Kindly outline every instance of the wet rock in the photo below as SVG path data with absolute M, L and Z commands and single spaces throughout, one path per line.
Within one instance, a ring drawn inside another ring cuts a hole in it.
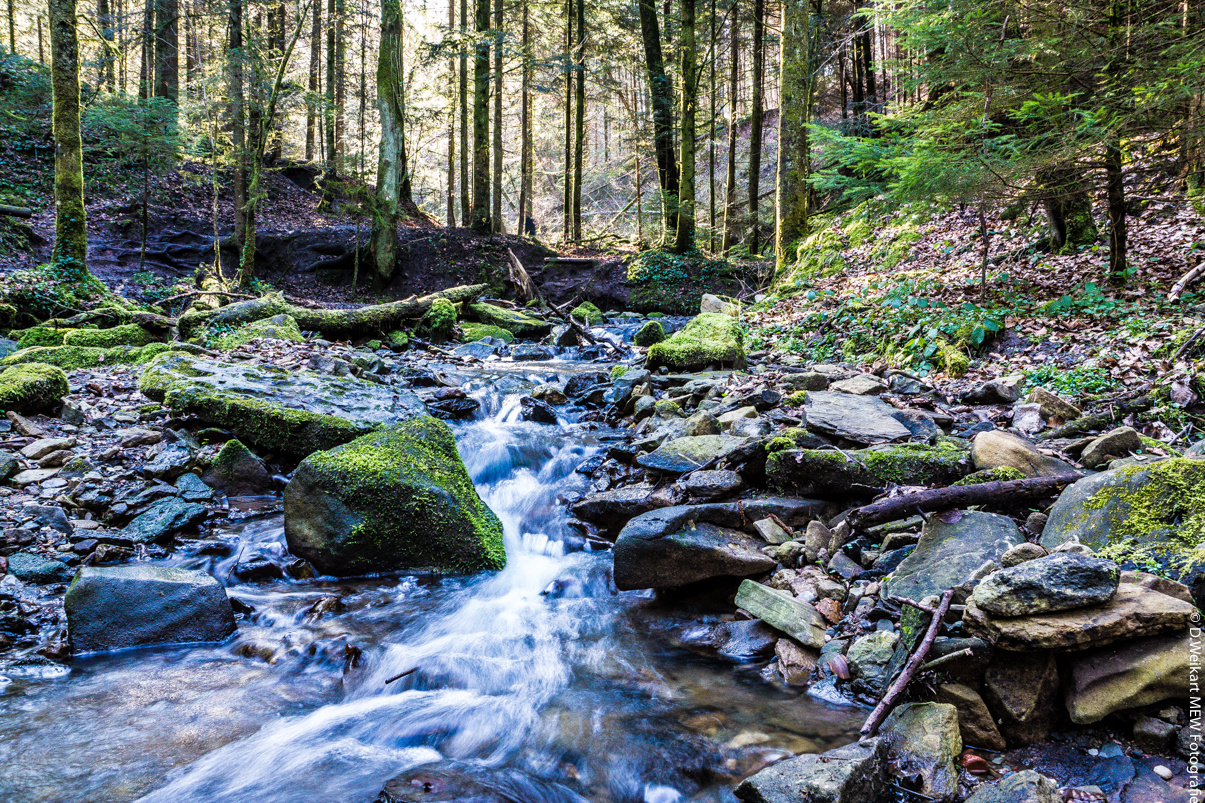
M 65 603 L 70 639 L 75 652 L 94 652 L 157 644 L 222 641 L 236 630 L 232 608 L 224 590 L 215 578 L 202 571 L 144 565 L 115 567 L 84 567 L 66 593 Z
M 241 582 L 254 582 L 281 578 L 285 575 L 281 567 L 264 557 L 258 556 L 239 561 L 234 570 L 234 574 Z
M 977 386 L 963 396 L 964 403 L 971 404 L 1011 404 L 1020 399 L 1022 387 L 1025 379 L 1023 375 L 1017 374 L 1006 377 L 992 379 Z
M 778 638 L 774 650 L 779 674 L 783 681 L 789 685 L 800 686 L 807 685 L 810 681 L 811 675 L 817 665 L 819 657 L 819 650 L 812 647 L 805 647 L 789 637 Z
M 715 418 L 719 431 L 730 431 L 737 422 L 747 419 L 756 419 L 758 416 L 757 407 L 750 405 L 731 410 L 722 414 Z
M 746 443 L 745 439 L 721 435 L 702 435 L 704 436 L 686 437 L 671 440 L 649 454 L 638 457 L 637 462 L 640 466 L 658 472 L 670 474 L 679 474 L 699 468 L 727 455 Z
M 615 534 L 629 521 L 637 516 L 662 507 L 670 506 L 671 502 L 667 496 L 653 496 L 653 487 L 637 485 L 623 487 L 591 494 L 571 505 L 571 511 L 576 518 L 593 523 Z
M 610 386 L 602 392 L 602 401 L 606 403 L 619 406 L 623 405 L 631 398 L 636 387 L 647 382 L 652 374 L 646 370 L 629 368 L 622 374 L 612 380 Z
M 1052 476 L 1075 471 L 1074 467 L 1067 463 L 1039 452 L 1033 443 L 1015 434 L 999 430 L 977 433 L 973 438 L 971 456 L 975 469 L 980 471 L 1001 468 L 1014 468 L 1027 477 Z
M 739 660 L 748 660 L 767 656 L 774 651 L 778 636 L 772 628 L 758 620 L 745 620 L 722 623 L 716 626 L 713 637 L 718 652 L 723 656 Z
M 118 431 L 119 441 L 120 445 L 124 448 L 131 448 L 158 444 L 163 437 L 162 432 L 139 428 L 130 428 Z
M 273 488 L 271 476 L 264 461 L 252 453 L 236 438 L 225 443 L 201 477 L 205 484 L 232 497 L 252 496 L 270 493 Z
M 513 360 L 517 362 L 536 361 L 548 361 L 555 358 L 555 352 L 549 348 L 533 344 L 519 344 L 511 348 L 510 354 Z
M 8 556 L 8 574 L 30 583 L 47 584 L 69 581 L 75 572 L 63 562 L 45 557 L 31 552 L 17 552 Z
M 968 452 L 951 438 L 934 446 L 916 444 L 882 445 L 847 452 L 813 449 L 788 449 L 772 452 L 767 456 L 766 473 L 771 483 L 779 488 L 796 489 L 805 494 L 828 495 L 844 499 L 870 498 L 882 492 L 891 484 L 914 485 L 948 485 L 967 475 L 971 469 Z
M 655 344 L 649 348 L 646 365 L 650 371 L 665 366 L 675 370 L 689 371 L 706 369 L 711 366 L 738 368 L 743 368 L 746 362 L 741 328 L 735 319 L 726 315 L 714 313 L 701 313 L 665 341 Z
M 782 378 L 784 385 L 792 391 L 822 391 L 828 388 L 830 381 L 829 376 L 823 373 L 812 371 L 787 374 Z
M 458 346 L 452 350 L 453 354 L 460 357 L 468 357 L 480 360 L 485 360 L 499 352 L 500 347 L 492 343 L 488 343 L 483 341 L 477 341 Z
M 742 781 L 735 789 L 735 796 L 745 803 L 799 803 L 802 799 L 812 803 L 879 803 L 887 794 L 887 745 L 882 739 L 873 738 L 820 754 L 806 754 L 775 764 Z
M 958 769 L 956 761 L 962 752 L 962 741 L 959 730 L 958 713 L 954 706 L 940 703 L 907 703 L 895 709 L 883 724 L 880 731 L 881 738 L 886 742 L 893 773 L 906 778 L 919 776 L 921 781 L 920 792 L 931 799 L 950 800 L 958 794 Z
M 591 388 L 608 382 L 608 377 L 604 374 L 596 372 L 576 373 L 566 381 L 564 391 L 565 395 L 572 399 L 580 398 Z
M 426 402 L 427 409 L 433 416 L 446 420 L 464 419 L 472 417 L 480 407 L 480 403 L 457 388 L 446 388 L 441 390 L 431 399 Z
M 939 595 L 947 589 L 974 584 L 984 566 L 990 567 L 998 563 L 1004 553 L 1025 540 L 1014 523 L 1008 517 L 977 511 L 962 511 L 958 517 L 932 517 L 925 523 L 916 549 L 904 560 L 885 584 L 886 593 L 919 601 L 930 595 Z
M 789 594 L 749 580 L 743 580 L 739 588 L 735 600 L 736 606 L 808 647 L 817 648 L 823 647 L 827 623 L 812 605 L 799 600 Z
M 972 597 L 968 603 L 963 622 L 968 632 L 1002 649 L 1013 651 L 1044 650 L 1070 650 L 1105 645 L 1120 640 L 1180 632 L 1187 628 L 1196 609 L 1193 605 L 1160 593 L 1129 584 L 1121 584 L 1109 602 L 1101 605 L 1020 617 L 996 617 L 979 608 Z
M 175 484 L 181 498 L 188 502 L 203 502 L 212 499 L 215 493 L 214 489 L 205 484 L 195 473 L 185 473 L 178 478 Z
M 1120 570 L 1114 562 L 1076 554 L 1055 554 L 1031 560 L 1015 566 L 994 572 L 975 587 L 972 597 L 978 607 L 990 615 L 1012 617 L 1073 609 L 1106 603 L 1118 589 Z
M 984 677 L 983 697 L 998 724 L 1003 737 L 1019 745 L 1026 745 L 1041 741 L 1047 738 L 1058 714 L 1059 675 L 1054 656 L 1048 653 L 1010 654 L 1002 653 L 995 656 Z
M 1039 432 L 1046 426 L 1039 404 L 1017 404 L 1013 409 L 1012 424 L 1014 428 L 1021 432 L 1031 434 Z
M 873 374 L 859 374 L 849 378 L 835 382 L 828 386 L 827 390 L 859 396 L 878 395 L 887 391 L 889 385 L 883 379 Z
M 0 451 L 0 482 L 8 479 L 16 474 L 20 471 L 20 462 L 16 455 L 6 451 Z
M 889 670 L 893 653 L 898 640 L 898 634 L 886 631 L 876 631 L 858 638 L 850 647 L 846 656 L 856 690 L 878 697 L 885 691 L 886 684 L 890 680 Z
M 792 539 L 792 534 L 787 532 L 785 529 L 772 519 L 767 517 L 759 520 L 753 523 L 754 528 L 759 536 L 767 543 L 776 545 L 785 543 Z
M 555 425 L 557 421 L 557 414 L 550 404 L 536 399 L 530 396 L 525 396 L 520 399 L 521 409 L 521 416 L 524 420 L 538 423 Z
M 1165 753 L 1177 730 L 1176 726 L 1158 719 L 1140 715 L 1134 721 L 1132 733 L 1135 743 L 1143 749 L 1149 752 Z
M 562 405 L 568 403 L 568 398 L 564 392 L 554 385 L 546 384 L 535 387 L 531 394 L 531 397 L 544 402 L 550 405 Z
M 979 787 L 968 799 L 966 803 L 1063 803 L 1063 799 L 1057 782 L 1032 770 L 1025 770 L 1010 775 L 999 781 Z
M 702 470 L 690 473 L 681 483 L 683 490 L 695 497 L 703 499 L 712 499 L 732 495 L 743 489 L 744 481 L 737 472 L 728 470 Z
M 980 694 L 969 686 L 959 683 L 946 683 L 936 687 L 936 701 L 954 706 L 958 713 L 958 725 L 961 737 L 966 746 L 998 751 L 1003 751 L 1007 746 Z
M 29 444 L 21 449 L 21 455 L 30 460 L 38 460 L 52 453 L 70 449 L 76 442 L 71 438 L 41 438 Z
M 33 520 L 56 531 L 69 535 L 74 531 L 61 507 L 54 505 L 44 505 L 30 504 L 23 507 L 22 512 L 33 517 Z
M 776 563 L 760 551 L 761 542 L 737 530 L 708 523 L 690 521 L 690 507 L 677 507 L 645 514 L 630 520 L 616 539 L 614 552 L 616 585 L 621 589 L 674 587 L 717 577 L 744 577 L 769 571 Z
M 419 766 L 389 781 L 374 803 L 526 803 L 531 800 L 546 803 L 588 803 L 585 799 L 561 784 L 543 780 L 520 770 L 502 767 L 491 768 L 477 764 L 452 761 L 441 761 L 437 763 Z
M 1039 545 L 1026 542 L 1013 547 L 1008 550 L 1001 556 L 1000 565 L 1005 569 L 1017 566 L 1028 561 L 1032 561 L 1047 555 L 1047 551 Z
M 911 431 L 895 417 L 897 410 L 876 397 L 857 396 L 829 391 L 809 392 L 805 404 L 807 429 L 826 435 L 843 438 L 861 444 L 877 444 L 905 440 L 911 437 Z
M 720 434 L 721 428 L 717 418 L 708 411 L 699 411 L 687 419 L 685 426 L 684 435 L 691 437 Z
M 179 532 L 202 523 L 209 513 L 203 505 L 184 501 L 176 497 L 170 497 L 157 500 L 144 512 L 132 520 L 122 531 L 123 536 L 136 543 L 164 543 Z
M 144 477 L 171 481 L 187 471 L 193 460 L 193 454 L 189 448 L 182 443 L 174 443 L 164 446 L 143 468 Z
M 1134 428 L 1128 426 L 1116 428 L 1093 440 L 1084 448 L 1080 455 L 1080 462 L 1086 467 L 1096 469 L 1108 463 L 1113 459 L 1125 457 L 1143 448 L 1143 443 L 1139 434 Z
M 206 424 L 223 427 L 254 448 L 300 457 L 347 442 L 378 426 L 428 414 L 420 398 L 410 390 L 346 377 L 332 377 L 305 370 L 291 370 L 247 363 L 222 362 L 175 353 L 162 354 L 147 366 L 139 381 L 139 391 L 180 415 L 193 415 Z
M 1076 655 L 1071 663 L 1065 704 L 1073 722 L 1080 724 L 1094 723 L 1117 711 L 1140 707 L 1182 696 L 1189 687 L 1191 638 L 1188 634 L 1135 640 Z
M 298 468 L 284 493 L 285 529 L 290 551 L 310 561 L 325 574 L 347 575 L 412 568 L 434 568 L 451 574 L 501 568 L 505 562 L 501 525 L 495 514 L 480 500 L 459 457 L 451 431 L 439 420 L 422 416 L 363 437 L 344 446 L 309 456 Z

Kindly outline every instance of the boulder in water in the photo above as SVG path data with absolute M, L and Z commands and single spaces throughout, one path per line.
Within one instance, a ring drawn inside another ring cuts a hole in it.
M 586 799 L 559 783 L 543 780 L 523 771 L 504 767 L 489 767 L 465 762 L 447 761 L 418 766 L 389 781 L 374 803 L 535 803 L 586 803 Z
M 261 495 L 272 492 L 272 483 L 271 476 L 264 461 L 249 450 L 238 439 L 232 439 L 224 444 L 201 478 L 206 484 L 230 496 L 235 497 Z
M 75 652 L 93 652 L 159 644 L 222 641 L 236 630 L 236 626 L 231 605 L 224 589 L 212 576 L 203 571 L 142 565 L 111 567 L 86 567 L 81 570 L 67 592 L 65 599 L 69 636 Z
M 428 416 L 413 418 L 329 451 L 314 453 L 300 464 L 284 493 L 286 535 L 291 552 L 312 562 L 322 572 L 341 576 L 411 569 L 432 569 L 451 574 L 500 569 L 506 561 L 501 522 L 479 498 L 456 449 L 451 430 L 439 420 Z
M 803 800 L 819 803 L 876 803 L 888 797 L 887 745 L 881 738 L 872 738 L 819 754 L 804 754 L 775 764 L 742 781 L 735 789 L 735 796 L 744 803 L 798 803 Z
M 483 302 L 466 304 L 469 315 L 481 323 L 496 326 L 506 330 L 518 337 L 543 337 L 551 332 L 551 324 L 532 317 L 520 312 L 503 308 L 496 305 Z

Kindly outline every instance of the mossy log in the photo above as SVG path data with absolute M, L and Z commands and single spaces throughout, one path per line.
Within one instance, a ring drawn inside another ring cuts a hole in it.
M 189 338 L 203 326 L 227 325 L 234 326 L 285 314 L 295 319 L 302 330 L 316 331 L 327 337 L 335 338 L 380 335 L 400 327 L 404 320 L 422 317 L 436 299 L 445 299 L 453 303 L 462 303 L 476 299 L 488 289 L 486 284 L 453 287 L 419 298 L 412 298 L 384 304 L 367 306 L 346 310 L 314 309 L 289 304 L 281 295 L 270 295 L 229 305 L 216 311 L 191 312 L 179 318 L 179 333 L 182 338 Z

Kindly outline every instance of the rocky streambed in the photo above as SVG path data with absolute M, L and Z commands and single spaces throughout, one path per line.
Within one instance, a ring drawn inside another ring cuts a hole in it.
M 168 345 L 110 346 L 47 393 L 60 401 L 8 412 L 0 455 L 0 788 L 21 800 L 1189 800 L 1196 733 L 1188 698 L 1192 630 L 1204 590 L 1196 565 L 1204 472 L 1193 448 L 1183 453 L 1144 434 L 1141 420 L 1065 426 L 1083 417 L 1075 404 L 1012 377 L 973 387 L 932 386 L 922 377 L 746 353 L 731 309 L 714 299 L 696 320 L 607 319 L 586 309 L 583 327 L 475 303 L 471 321 L 428 320 L 413 331 L 352 345 L 303 334 L 285 315 L 246 324 L 219 350 Z M 981 494 L 975 505 L 909 503 L 867 525 L 866 503 L 949 486 Z M 858 732 L 873 706 L 902 678 L 912 680 L 868 739 Z M 5 362 L 13 366 L 64 364 L 66 345 L 19 350 Z M 155 348 L 146 365 L 110 365 L 112 348 Z M 434 346 L 422 338 L 439 329 L 472 342 Z

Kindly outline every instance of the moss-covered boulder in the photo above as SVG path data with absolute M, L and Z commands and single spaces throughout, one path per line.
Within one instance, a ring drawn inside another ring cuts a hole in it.
M 1067 541 L 1076 540 L 1092 548 L 1098 555 L 1117 561 L 1127 568 L 1156 569 L 1190 585 L 1205 568 L 1205 460 L 1174 458 L 1147 465 L 1130 466 L 1085 477 L 1064 490 L 1052 510 L 1039 543 L 1050 550 Z
M 872 497 L 884 491 L 890 484 L 920 486 L 949 486 L 972 471 L 969 449 L 953 439 L 940 439 L 935 446 L 918 444 L 882 445 L 849 452 L 809 449 L 786 449 L 769 452 L 766 465 L 767 477 L 775 487 L 802 493 L 860 499 Z
M 65 331 L 62 338 L 62 345 L 104 348 L 119 346 L 141 346 L 161 340 L 138 324 L 126 324 L 106 329 L 78 329 Z
M 224 444 L 203 474 L 202 479 L 209 486 L 234 497 L 262 495 L 271 493 L 273 489 L 272 478 L 263 460 L 254 454 L 237 439 L 232 439 Z
M 480 500 L 458 454 L 451 430 L 442 421 L 426 416 L 414 418 L 329 451 L 314 453 L 301 463 L 285 491 L 285 529 L 290 550 L 314 564 L 323 573 L 341 576 L 414 569 L 459 573 L 501 569 L 506 562 L 502 526 L 496 515 Z
M 515 340 L 515 335 L 508 330 L 494 325 L 465 321 L 460 324 L 463 342 L 472 343 L 487 337 L 496 337 L 509 344 Z
M 70 391 L 65 373 L 57 367 L 36 363 L 29 363 L 6 368 L 0 371 L 0 411 L 31 412 L 47 409 L 56 403 Z
M 446 299 L 436 299 L 419 321 L 416 331 L 423 336 L 437 343 L 443 343 L 450 339 L 457 319 L 456 306 Z
M 258 339 L 270 339 L 294 342 L 304 342 L 297 320 L 287 315 L 278 315 L 270 318 L 252 322 L 244 325 L 232 332 L 217 338 L 213 345 L 220 350 L 232 350 Z
M 649 350 L 646 366 L 651 371 L 666 365 L 670 369 L 687 371 L 700 370 L 711 366 L 744 368 L 746 360 L 743 345 L 743 336 L 739 323 L 730 316 L 714 313 L 705 313 L 697 316 L 668 340 L 654 345 Z
M 584 319 L 592 326 L 602 325 L 605 319 L 599 308 L 592 303 L 587 301 L 580 304 L 571 311 L 570 315 L 579 321 Z
M 38 326 L 22 330 L 16 330 L 10 333 L 10 337 L 18 342 L 18 349 L 24 349 L 38 347 L 58 346 L 63 344 L 66 334 L 74 330 Z
M 178 415 L 193 415 L 205 424 L 223 427 L 246 444 L 260 450 L 301 458 L 317 450 L 329 449 L 352 440 L 375 429 L 428 412 L 421 399 L 409 390 L 368 382 L 348 376 L 338 377 L 301 370 L 288 370 L 268 366 L 221 362 L 172 352 L 150 363 L 139 380 L 139 390 L 151 399 L 159 401 Z
M 73 345 L 68 346 L 39 347 L 23 349 L 0 360 L 0 365 L 15 365 L 29 363 L 40 363 L 57 366 L 65 370 L 72 370 L 96 367 L 102 365 L 133 365 L 147 363 L 157 356 L 173 350 L 173 346 L 166 343 L 151 343 L 141 347 L 129 346 L 117 346 L 106 348 Z
M 640 347 L 648 348 L 665 340 L 666 335 L 662 324 L 658 321 L 650 320 L 641 327 L 635 334 L 633 338 L 634 344 Z
M 509 331 L 518 337 L 543 337 L 551 332 L 551 324 L 521 313 L 483 302 L 467 304 L 467 311 L 469 316 L 478 322 L 500 327 Z

